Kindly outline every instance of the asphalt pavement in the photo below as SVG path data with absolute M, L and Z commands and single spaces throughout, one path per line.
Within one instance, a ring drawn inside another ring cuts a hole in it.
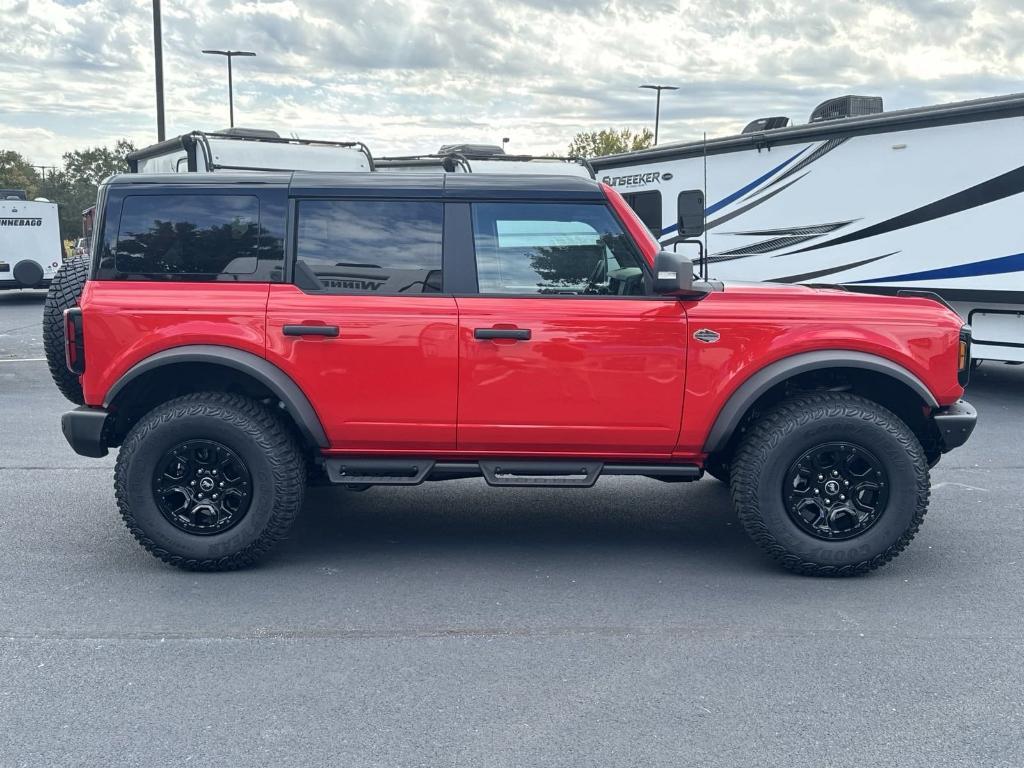
M 225 575 L 174 570 L 144 552 L 121 525 L 112 494 L 112 456 L 97 461 L 75 456 L 60 435 L 59 415 L 69 407 L 49 380 L 40 340 L 41 293 L 0 293 L 0 766 L 210 765 L 215 766 L 1019 766 L 1024 764 L 1024 524 L 1023 517 L 1024 367 L 984 364 L 967 392 L 981 416 L 974 438 L 934 469 L 932 505 L 919 536 L 895 562 L 864 578 L 826 581 L 783 573 L 746 539 L 731 510 L 726 487 L 711 479 L 680 486 L 630 478 L 604 479 L 592 490 L 489 489 L 478 479 L 357 493 L 333 488 L 312 490 L 291 539 L 265 565 Z

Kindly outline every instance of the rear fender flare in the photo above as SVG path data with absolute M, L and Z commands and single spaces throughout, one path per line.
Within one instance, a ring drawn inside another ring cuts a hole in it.
M 127 385 L 142 375 L 162 367 L 184 363 L 207 363 L 233 369 L 250 376 L 262 384 L 282 402 L 306 441 L 321 448 L 329 447 L 327 436 L 314 408 L 299 386 L 284 372 L 272 363 L 254 354 L 233 348 L 213 345 L 189 345 L 161 351 L 135 364 L 117 380 L 107 393 L 103 405 L 108 408 Z

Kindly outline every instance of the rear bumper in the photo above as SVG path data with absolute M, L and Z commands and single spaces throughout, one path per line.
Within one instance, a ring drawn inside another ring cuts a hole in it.
M 105 430 L 110 413 L 102 408 L 83 406 L 63 414 L 61 421 L 62 432 L 73 450 L 80 455 L 95 458 L 107 456 L 108 448 L 105 439 Z
M 961 400 L 949 406 L 939 409 L 933 416 L 939 435 L 942 453 L 945 453 L 963 445 L 970 437 L 976 425 L 977 415 L 975 408 L 965 401 Z

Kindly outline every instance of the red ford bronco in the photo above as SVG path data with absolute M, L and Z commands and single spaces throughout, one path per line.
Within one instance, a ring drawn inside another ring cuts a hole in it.
M 977 414 L 962 398 L 970 367 L 970 334 L 957 315 L 932 298 L 874 296 L 796 286 L 695 281 L 689 259 L 660 248 L 616 191 L 588 179 L 573 177 L 298 173 L 286 174 L 113 177 L 100 188 L 92 261 L 71 261 L 53 283 L 45 310 L 45 340 L 52 373 L 63 394 L 82 406 L 63 415 L 63 431 L 75 452 L 97 458 L 120 445 L 114 478 L 117 502 L 128 529 L 154 556 L 187 569 L 220 570 L 252 564 L 288 533 L 310 480 L 360 488 L 482 476 L 490 486 L 589 488 L 603 475 L 640 475 L 667 482 L 697 481 L 705 471 L 728 483 L 739 519 L 754 541 L 784 566 L 800 573 L 843 576 L 869 571 L 899 554 L 916 534 L 928 506 L 930 465 L 970 436 Z

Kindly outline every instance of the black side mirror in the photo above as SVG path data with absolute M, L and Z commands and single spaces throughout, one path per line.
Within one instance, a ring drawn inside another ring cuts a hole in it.
M 704 232 L 705 220 L 705 199 L 702 190 L 687 190 L 679 193 L 677 203 L 678 229 L 678 236 L 682 238 L 692 238 L 699 237 Z
M 655 256 L 654 271 L 653 292 L 657 294 L 684 297 L 697 297 L 707 292 L 700 288 L 695 288 L 693 282 L 693 268 L 692 261 L 684 255 L 669 251 L 661 251 Z

